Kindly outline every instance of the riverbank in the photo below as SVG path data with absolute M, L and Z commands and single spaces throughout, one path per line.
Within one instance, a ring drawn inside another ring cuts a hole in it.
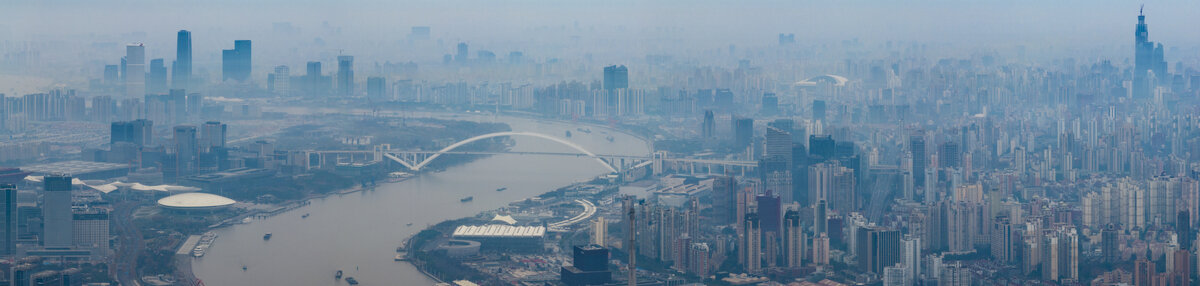
M 311 217 L 303 220 L 299 214 L 278 216 L 250 224 L 228 226 L 216 231 L 223 238 L 221 243 L 201 259 L 192 260 L 194 273 L 208 284 L 311 284 L 329 279 L 329 283 L 334 283 L 332 272 L 341 269 L 365 284 L 384 281 L 399 285 L 430 285 L 437 282 L 428 275 L 437 276 L 436 272 L 423 273 L 412 264 L 394 261 L 395 247 L 427 226 L 449 219 L 471 216 L 578 182 L 586 181 L 608 172 L 589 159 L 566 156 L 533 156 L 517 154 L 501 154 L 481 158 L 436 172 L 422 172 L 414 178 L 400 183 L 380 183 L 375 192 L 363 192 L 315 200 L 298 213 L 311 213 Z M 616 138 L 615 142 L 606 139 L 597 128 L 586 125 L 502 116 L 498 117 L 460 116 L 454 120 L 490 120 L 511 125 L 514 131 L 558 134 L 581 127 L 596 130 L 593 136 L 576 136 L 570 140 L 597 153 L 639 155 L 649 153 L 644 142 L 628 135 L 610 131 Z M 558 143 L 533 137 L 513 137 L 513 152 L 528 152 L 540 150 L 567 150 Z M 261 240 L 262 235 L 269 232 L 275 235 L 270 241 Z M 474 196 L 474 201 L 460 202 L 466 196 Z M 249 266 L 250 271 L 242 271 L 240 264 Z M 445 119 L 451 119 L 442 114 L 430 114 Z

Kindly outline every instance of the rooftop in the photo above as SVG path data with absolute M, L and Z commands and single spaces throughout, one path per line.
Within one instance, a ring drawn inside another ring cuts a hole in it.
M 205 193 L 193 192 L 191 193 L 185 193 L 169 196 L 158 200 L 158 204 L 165 207 L 174 208 L 190 209 L 199 208 L 213 208 L 227 206 L 234 204 L 234 200 L 218 195 Z
M 453 233 L 453 237 L 515 237 L 513 238 L 526 237 L 531 238 L 544 236 L 547 228 L 540 226 L 521 226 L 499 225 L 465 226 L 466 225 L 457 227 Z
M 20 167 L 21 170 L 39 174 L 64 174 L 68 175 L 83 174 L 96 172 L 131 168 L 129 164 L 82 161 L 74 160 L 72 161 L 65 161 L 27 166 Z

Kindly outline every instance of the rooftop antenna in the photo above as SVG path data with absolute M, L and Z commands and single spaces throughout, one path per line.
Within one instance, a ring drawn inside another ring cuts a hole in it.
M 1140 8 L 1139 9 L 1139 16 L 1143 16 L 1144 4 L 1145 3 L 1141 4 Z

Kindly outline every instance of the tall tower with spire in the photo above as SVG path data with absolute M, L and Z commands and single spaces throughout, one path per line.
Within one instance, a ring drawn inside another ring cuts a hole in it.
M 1139 9 L 1138 22 L 1135 28 L 1135 61 L 1133 73 L 1133 94 L 1135 98 L 1146 98 L 1152 95 L 1153 89 L 1162 84 L 1167 77 L 1167 65 L 1164 59 L 1162 44 L 1149 41 L 1148 34 L 1148 26 L 1145 22 L 1145 16 L 1142 9 Z

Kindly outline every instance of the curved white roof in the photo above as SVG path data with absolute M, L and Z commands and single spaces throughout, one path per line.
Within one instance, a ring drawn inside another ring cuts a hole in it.
M 158 200 L 158 205 L 171 208 L 191 209 L 214 208 L 228 206 L 234 204 L 234 200 L 219 195 L 204 193 L 192 192 L 173 195 Z

